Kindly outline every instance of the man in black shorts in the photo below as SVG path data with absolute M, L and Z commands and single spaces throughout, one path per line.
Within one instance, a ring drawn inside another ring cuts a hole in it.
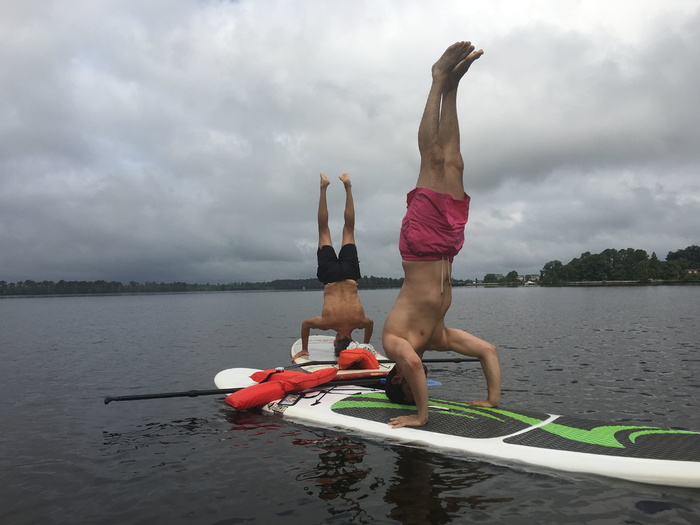
M 336 331 L 335 350 L 336 356 L 352 342 L 352 332 L 356 329 L 364 329 L 364 343 L 369 344 L 373 330 L 373 321 L 366 316 L 358 295 L 357 281 L 361 276 L 354 234 L 355 212 L 349 175 L 345 173 L 338 178 L 343 182 L 346 194 L 342 246 L 337 256 L 333 247 L 328 222 L 328 214 L 326 191 L 330 182 L 322 173 L 320 177 L 320 193 L 318 213 L 318 223 L 319 239 L 317 255 L 318 263 L 317 277 L 324 285 L 324 302 L 321 316 L 308 319 L 302 323 L 301 337 L 303 349 L 292 358 L 308 355 L 308 342 L 311 329 Z

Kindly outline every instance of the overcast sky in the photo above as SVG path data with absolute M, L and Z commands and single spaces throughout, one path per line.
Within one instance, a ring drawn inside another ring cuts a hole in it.
M 586 251 L 632 248 L 655 252 L 663 261 L 668 253 L 700 242 L 700 5 L 696 0 L 468 1 L 395 1 L 245 0 L 237 2 L 152 0 L 0 1 L 0 280 L 97 280 L 220 283 L 314 277 L 316 264 L 318 184 L 320 171 L 332 180 L 328 193 L 334 244 L 340 244 L 344 193 L 337 175 L 351 173 L 357 213 L 356 235 L 363 275 L 402 277 L 397 241 L 407 192 L 414 187 L 418 169 L 417 129 L 430 83 L 430 67 L 450 43 L 467 39 L 486 52 L 463 79 L 458 99 L 466 189 L 473 199 L 464 248 L 455 261 L 455 278 L 481 278 L 487 273 L 537 273 L 550 260 L 568 261 Z

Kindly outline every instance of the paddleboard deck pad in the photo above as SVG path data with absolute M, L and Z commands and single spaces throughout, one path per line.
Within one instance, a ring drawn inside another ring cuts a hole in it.
M 305 370 L 311 372 L 334 365 L 326 364 L 313 364 L 316 362 L 328 363 L 337 359 L 334 353 L 334 345 L 335 337 L 324 335 L 311 335 L 309 338 L 308 347 L 309 355 L 295 358 L 292 357 L 302 350 L 302 342 L 300 338 L 293 344 L 290 351 L 294 364 L 300 365 Z M 393 363 L 389 362 L 387 358 L 375 350 L 371 344 L 366 344 L 352 343 L 350 348 L 365 348 L 372 352 L 379 362 L 379 368 L 375 369 L 349 369 L 339 370 L 338 375 L 338 380 L 344 380 L 359 379 L 375 377 L 385 377 L 393 367 Z
M 429 399 L 429 423 L 423 427 L 390 428 L 388 421 L 393 417 L 414 413 L 416 407 L 392 404 L 381 390 L 349 386 L 317 387 L 298 394 L 289 394 L 280 400 L 262 406 L 263 411 L 316 426 L 351 429 L 359 433 L 380 436 L 412 445 L 419 445 L 518 464 L 529 465 L 573 473 L 581 473 L 659 485 L 700 488 L 700 432 L 670 430 L 648 426 L 631 426 L 536 412 L 474 407 L 462 403 L 437 399 Z

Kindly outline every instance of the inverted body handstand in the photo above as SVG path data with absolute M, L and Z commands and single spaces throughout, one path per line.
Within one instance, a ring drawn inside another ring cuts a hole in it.
M 399 245 L 404 273 L 404 282 L 396 301 L 385 322 L 382 339 L 384 352 L 397 363 L 387 380 L 387 394 L 394 402 L 416 404 L 417 413 L 391 419 L 391 427 L 422 426 L 428 421 L 428 391 L 422 357 L 426 350 L 451 350 L 467 356 L 479 357 L 487 384 L 487 398 L 469 403 L 478 406 L 497 407 L 500 399 L 501 374 L 497 351 L 495 346 L 462 330 L 445 327 L 445 317 L 452 300 L 451 276 L 452 260 L 464 244 L 464 227 L 468 218 L 470 197 L 464 192 L 463 177 L 464 165 L 460 149 L 460 138 L 456 102 L 458 84 L 472 63 L 484 53 L 467 42 L 459 42 L 449 47 L 432 68 L 432 83 L 418 133 L 421 162 L 416 188 L 407 195 L 407 211 L 402 223 Z
M 364 329 L 364 343 L 369 344 L 372 335 L 374 323 L 365 313 L 359 297 L 357 281 L 361 276 L 354 234 L 355 215 L 351 180 L 347 172 L 339 177 L 345 187 L 346 197 L 341 250 L 337 255 L 333 247 L 328 221 L 328 212 L 326 194 L 329 181 L 322 173 L 320 177 L 320 191 L 318 213 L 318 228 L 319 238 L 317 256 L 318 265 L 317 277 L 324 285 L 324 301 L 321 316 L 305 320 L 301 328 L 302 350 L 293 356 L 293 360 L 300 356 L 308 355 L 308 342 L 311 329 L 328 330 L 336 330 L 335 348 L 336 356 L 352 342 L 352 332 L 356 329 Z

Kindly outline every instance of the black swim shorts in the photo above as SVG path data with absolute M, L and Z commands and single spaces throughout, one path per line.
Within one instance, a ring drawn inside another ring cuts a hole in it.
M 325 245 L 318 249 L 317 254 L 318 265 L 317 276 L 320 281 L 325 285 L 330 283 L 337 282 L 347 279 L 359 280 L 361 276 L 357 251 L 355 244 L 344 244 L 337 256 L 333 247 L 329 245 Z

